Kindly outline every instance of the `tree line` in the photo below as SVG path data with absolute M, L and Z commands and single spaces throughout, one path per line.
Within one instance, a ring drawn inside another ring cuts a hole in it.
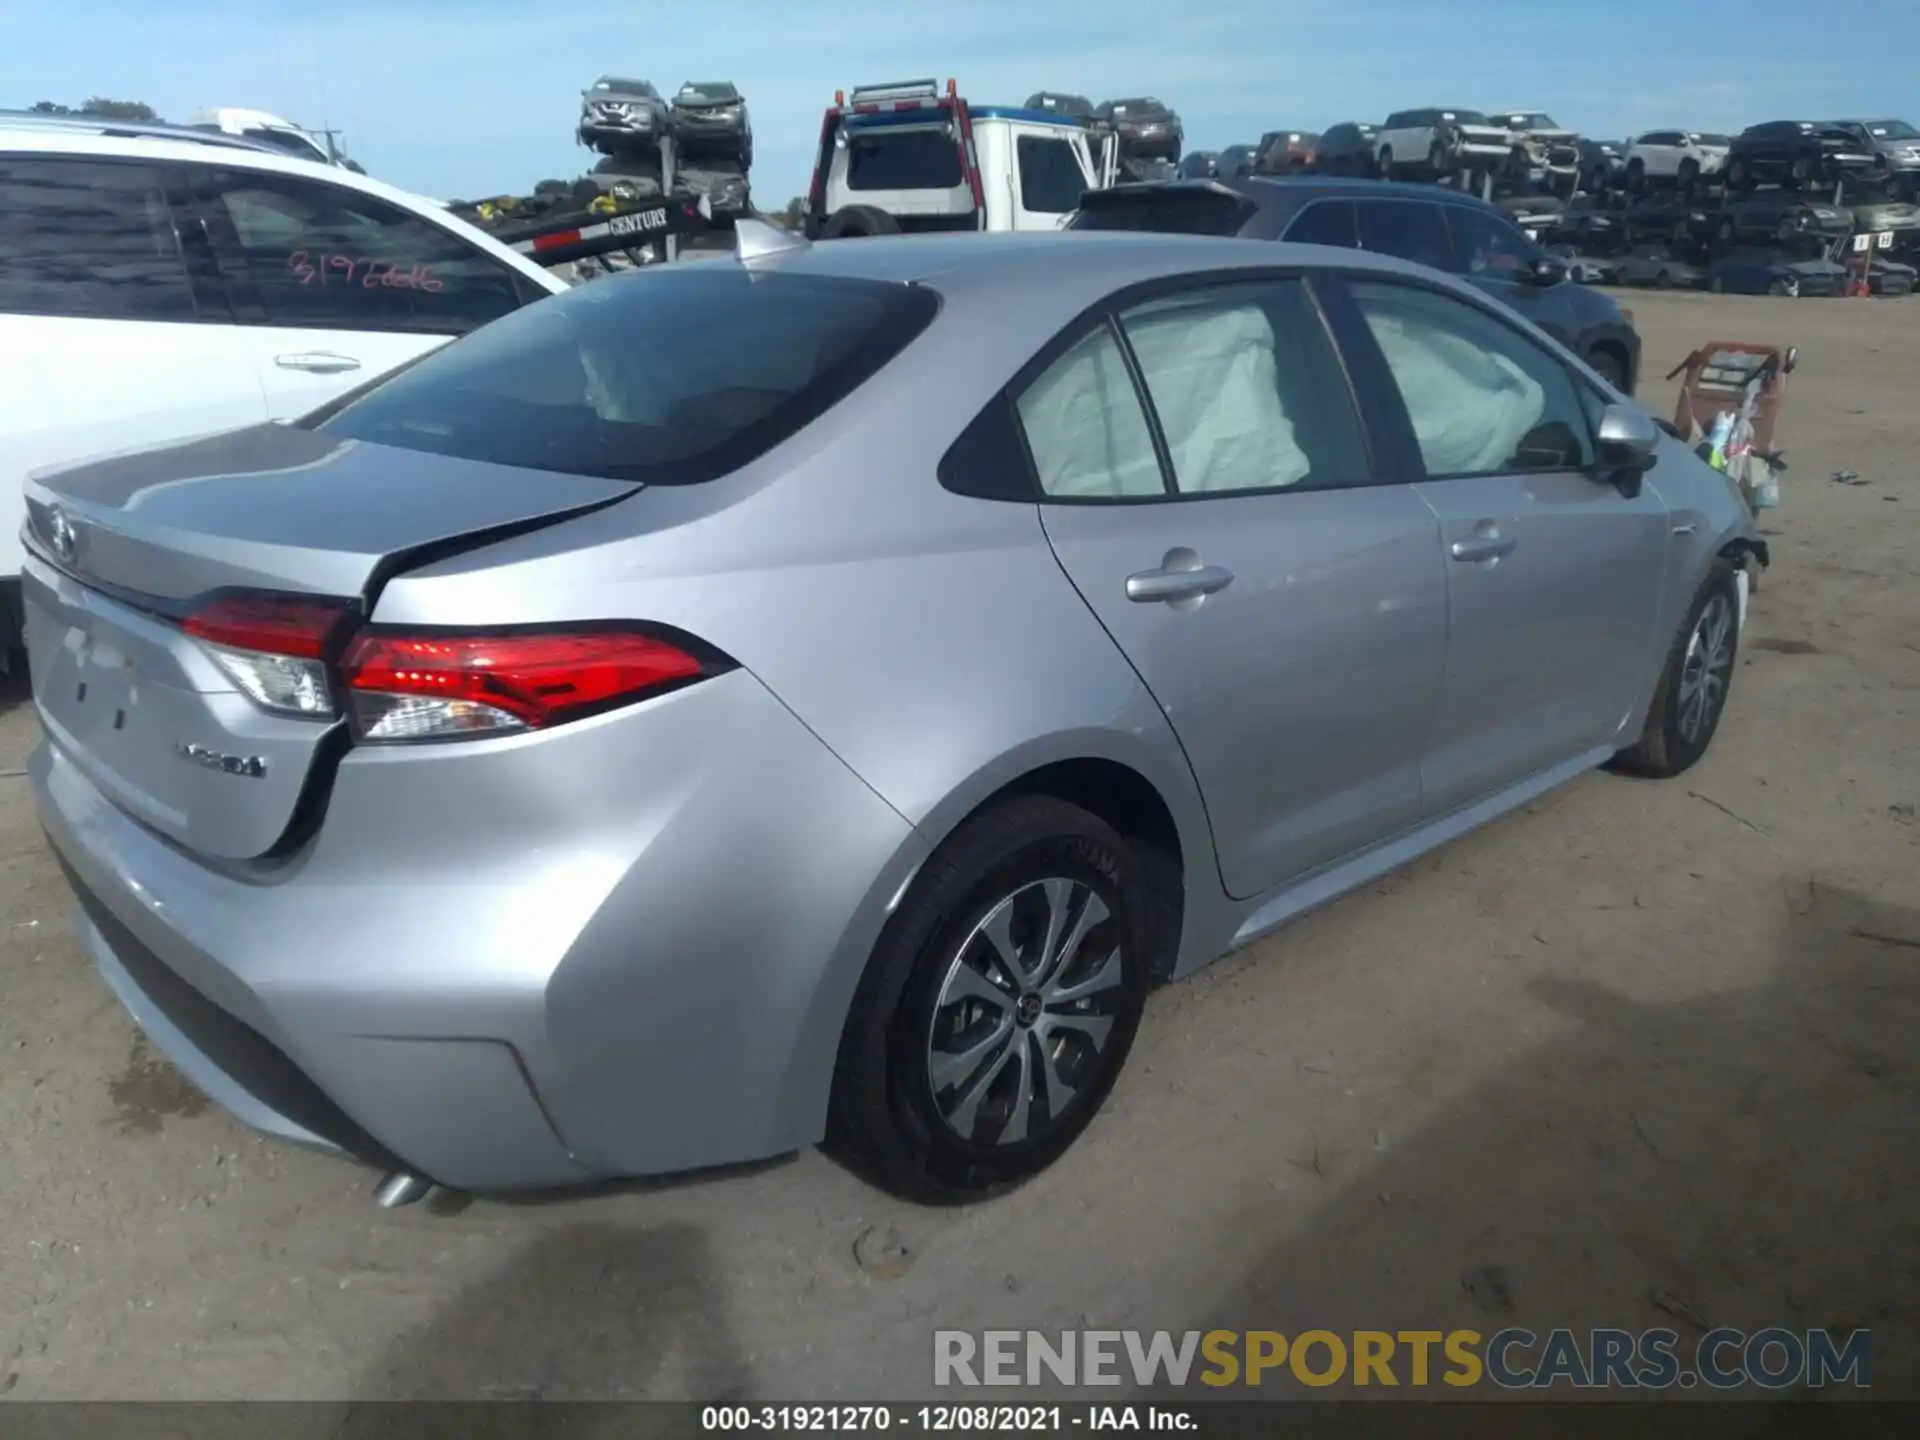
M 121 101 L 95 96 L 76 107 L 45 100 L 38 101 L 30 107 L 31 112 L 50 115 L 75 115 L 142 123 L 159 123 L 161 118 L 153 108 L 144 102 Z

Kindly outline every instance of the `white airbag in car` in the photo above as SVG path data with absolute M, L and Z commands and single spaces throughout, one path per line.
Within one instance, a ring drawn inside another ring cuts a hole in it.
M 1426 469 L 1430 475 L 1472 474 L 1508 468 L 1524 437 L 1540 424 L 1546 408 L 1545 389 L 1506 357 L 1477 347 L 1461 336 L 1406 314 L 1384 314 L 1371 309 L 1367 317 L 1410 411 Z
M 1243 303 L 1210 312 L 1187 305 L 1130 317 L 1125 324 L 1170 449 L 1178 489 L 1183 493 L 1280 487 L 1299 483 L 1312 467 L 1295 439 L 1294 425 L 1281 405 L 1276 372 L 1275 337 L 1265 311 L 1255 304 Z

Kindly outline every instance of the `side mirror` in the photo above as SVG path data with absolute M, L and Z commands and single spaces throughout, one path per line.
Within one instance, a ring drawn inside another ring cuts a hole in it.
M 1657 422 L 1649 413 L 1635 405 L 1615 403 L 1606 406 L 1600 418 L 1596 434 L 1597 444 L 1602 460 L 1614 464 L 1637 464 L 1651 459 L 1658 448 L 1661 432 Z
M 1524 267 L 1522 274 L 1530 284 L 1545 287 L 1560 283 L 1567 278 L 1568 270 L 1564 263 L 1550 255 L 1542 255 L 1532 260 Z
M 1649 413 L 1636 406 L 1610 403 L 1602 413 L 1596 433 L 1601 475 L 1630 499 L 1641 493 L 1643 473 L 1652 465 L 1661 437 L 1659 425 Z

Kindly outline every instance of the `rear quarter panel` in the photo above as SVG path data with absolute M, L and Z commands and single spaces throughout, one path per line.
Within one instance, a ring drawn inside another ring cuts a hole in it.
M 810 429 L 738 473 L 705 485 L 647 490 L 613 507 L 394 579 L 380 596 L 374 618 L 388 623 L 519 623 L 630 616 L 678 626 L 725 650 L 763 683 L 828 750 L 912 828 L 883 873 L 900 875 L 844 917 L 845 943 L 807 958 L 817 1002 L 794 1018 L 792 1073 L 817 1077 L 829 1070 L 850 994 L 886 913 L 923 857 L 993 793 L 1035 768 L 1064 759 L 1101 758 L 1132 767 L 1159 791 L 1180 830 L 1189 898 L 1181 964 L 1220 953 L 1233 929 L 1196 784 L 1165 716 L 1057 565 L 1033 505 L 958 497 L 939 487 L 935 469 L 947 446 L 1032 349 L 1005 344 L 1027 322 L 997 307 L 954 305 L 897 362 Z M 794 826 L 793 847 L 830 846 L 834 838 Z M 716 763 L 725 763 L 729 736 L 714 735 Z M 1000 373 L 980 356 L 1015 354 Z

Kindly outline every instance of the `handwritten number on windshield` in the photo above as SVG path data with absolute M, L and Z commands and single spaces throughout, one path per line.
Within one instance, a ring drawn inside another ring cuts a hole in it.
M 444 288 L 444 282 L 425 266 L 417 264 L 410 266 L 342 253 L 295 250 L 288 256 L 287 267 L 301 284 L 353 286 L 369 290 L 382 288 L 419 291 L 438 295 Z

